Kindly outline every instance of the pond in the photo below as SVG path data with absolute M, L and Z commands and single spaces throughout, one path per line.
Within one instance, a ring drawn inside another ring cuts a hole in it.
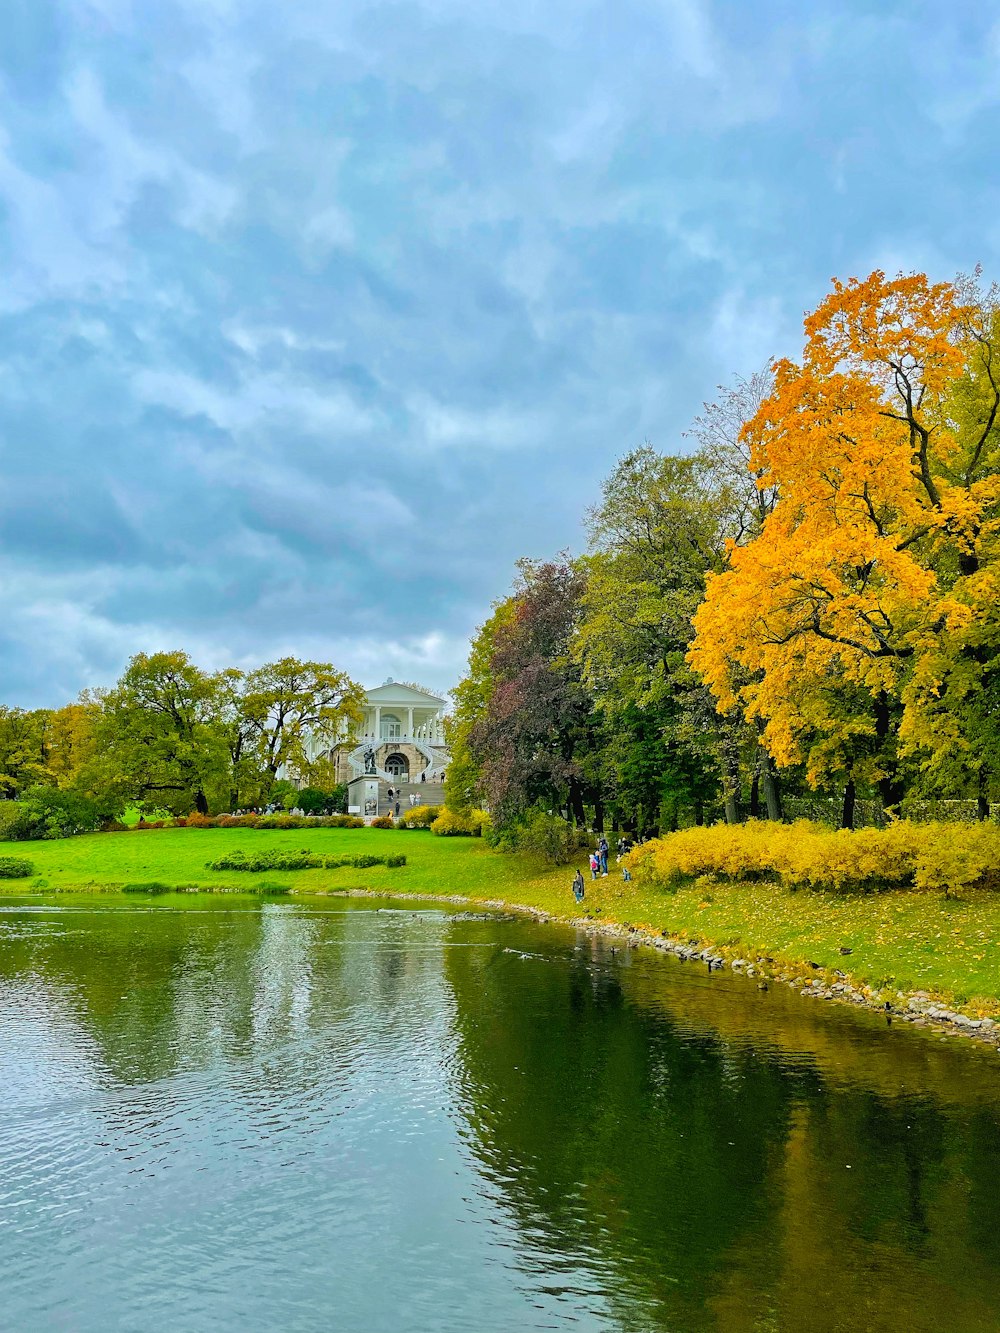
M 563 927 L 352 900 L 160 899 L 131 903 L 104 899 L 0 900 L 0 1327 L 20 1333 L 180 1333 L 573 1330 L 962 1330 L 1000 1329 L 1000 1057 L 966 1045 L 749 982 Z

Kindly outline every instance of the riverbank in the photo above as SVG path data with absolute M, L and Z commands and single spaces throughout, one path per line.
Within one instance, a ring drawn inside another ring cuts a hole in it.
M 906 891 L 861 895 L 789 891 L 773 885 L 696 883 L 670 893 L 624 882 L 618 873 L 587 883 L 585 902 L 577 909 L 569 889 L 572 869 L 494 852 L 477 839 L 444 839 L 416 831 L 319 829 L 289 831 L 164 829 L 37 843 L 1 844 L 0 854 L 27 857 L 36 867 L 31 879 L 0 882 L 3 896 L 183 889 L 190 891 L 252 892 L 261 878 L 287 894 L 310 895 L 351 892 L 521 911 L 622 937 L 625 946 L 654 947 L 701 965 L 731 967 L 763 985 L 785 984 L 813 999 L 861 1005 L 882 1011 L 895 1021 L 924 1023 L 998 1043 L 1000 1024 L 1000 894 L 982 893 L 947 899 L 939 893 Z M 405 854 L 406 866 L 270 871 L 263 876 L 209 870 L 208 863 L 235 849 L 250 853 L 268 846 L 334 855 Z

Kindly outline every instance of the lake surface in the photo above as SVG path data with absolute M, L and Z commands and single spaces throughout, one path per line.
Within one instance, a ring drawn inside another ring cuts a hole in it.
M 558 1330 L 815 1330 L 998 1331 L 1000 1322 L 1000 1056 L 773 989 L 640 950 L 624 952 L 591 935 L 525 921 L 470 920 L 440 911 L 380 910 L 371 901 L 66 900 L 0 903 L 0 1327 L 20 1333 L 246 1333 Z

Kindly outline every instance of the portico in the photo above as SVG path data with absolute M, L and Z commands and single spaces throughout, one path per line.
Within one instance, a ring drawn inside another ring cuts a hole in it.
M 325 752 L 335 765 L 336 781 L 352 785 L 352 803 L 367 807 L 372 799 L 371 786 L 401 788 L 413 783 L 421 793 L 433 786 L 436 794 L 445 773 L 449 757 L 445 739 L 444 722 L 445 700 L 419 687 L 390 680 L 368 691 L 360 724 Z M 359 786 L 358 801 L 354 800 L 353 786 Z M 359 796 L 362 784 L 365 789 L 364 797 Z

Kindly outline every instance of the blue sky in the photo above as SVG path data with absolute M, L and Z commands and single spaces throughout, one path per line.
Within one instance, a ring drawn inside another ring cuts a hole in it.
M 832 275 L 919 268 L 943 278 L 982 262 L 988 280 L 1000 275 L 1000 24 L 983 3 L 754 3 L 749 0 L 394 0 L 265 0 L 5 0 L 0 11 L 0 588 L 0 702 L 57 706 L 86 686 L 112 683 L 132 651 L 183 647 L 205 666 L 250 665 L 286 653 L 332 660 L 370 685 L 391 674 L 447 689 L 461 673 L 470 633 L 509 585 L 514 558 L 582 547 L 580 516 L 619 455 L 647 438 L 663 450 L 687 448 L 682 432 L 717 385 L 798 348 L 802 313 L 821 299 Z

